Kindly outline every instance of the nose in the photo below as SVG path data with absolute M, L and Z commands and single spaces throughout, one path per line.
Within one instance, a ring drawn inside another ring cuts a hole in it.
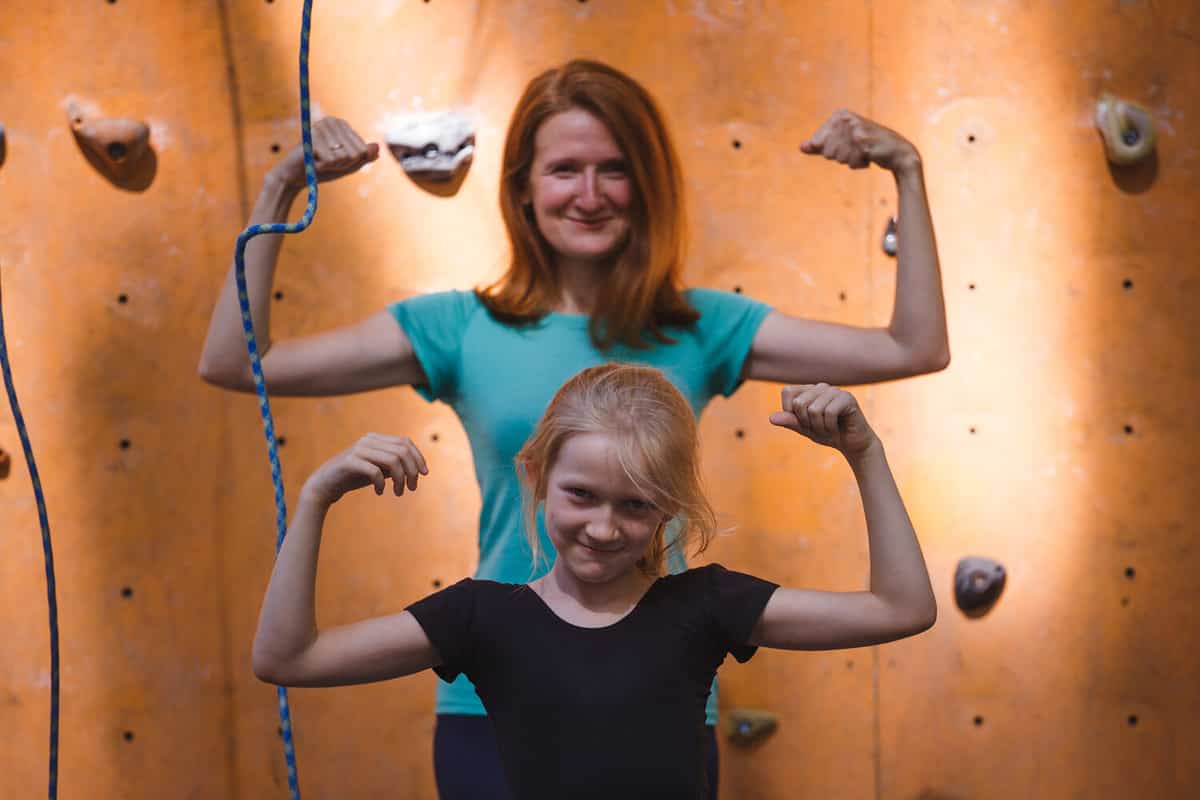
M 577 207 L 582 211 L 589 213 L 593 213 L 602 209 L 603 205 L 603 198 L 600 191 L 597 174 L 595 167 L 589 167 L 583 173 L 582 180 L 576 202 Z
M 587 544 L 603 549 L 611 548 L 619 544 L 620 534 L 613 515 L 610 510 L 606 509 L 597 514 L 594 518 L 589 521 L 584 530 Z

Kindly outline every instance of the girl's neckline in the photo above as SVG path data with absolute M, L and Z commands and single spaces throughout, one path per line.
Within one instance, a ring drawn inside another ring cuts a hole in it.
M 661 577 L 655 579 L 625 614 L 613 621 L 604 625 L 591 626 L 587 625 L 579 625 L 569 621 L 561 616 L 550 606 L 536 589 L 530 584 L 524 585 L 540 606 L 556 620 L 564 625 L 577 630 L 596 631 L 611 629 L 631 618 L 641 607 L 648 597 L 662 581 Z

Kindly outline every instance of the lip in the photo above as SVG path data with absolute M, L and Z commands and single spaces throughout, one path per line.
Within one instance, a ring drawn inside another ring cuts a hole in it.
M 609 555 L 619 552 L 619 549 L 614 549 L 606 550 L 592 547 L 586 544 L 580 543 L 582 547 L 583 547 L 589 551 L 600 554 Z
M 613 218 L 611 217 L 598 218 L 593 220 L 586 220 L 575 218 L 567 217 L 568 221 L 585 228 L 599 228 L 607 222 Z

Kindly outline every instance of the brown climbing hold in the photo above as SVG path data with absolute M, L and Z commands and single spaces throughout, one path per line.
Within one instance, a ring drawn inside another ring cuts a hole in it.
M 0 479 L 5 479 L 9 476 L 11 468 L 11 458 L 7 452 L 1 449 L 0 450 Z
M 773 732 L 778 726 L 778 720 L 776 715 L 768 711 L 740 708 L 735 708 L 724 716 L 726 734 L 729 739 L 740 744 L 748 744 L 758 741 Z
M 958 607 L 969 617 L 978 617 L 986 614 L 998 599 L 1004 588 L 1006 581 L 1006 570 L 1002 565 L 991 559 L 983 557 L 967 557 L 960 560 L 956 569 L 954 583 L 955 596 Z
M 1096 115 L 1096 124 L 1102 136 L 1108 160 L 1115 165 L 1124 166 L 1137 163 L 1147 158 L 1154 151 L 1156 138 L 1152 117 L 1145 109 L 1104 92 L 1097 104 Z
M 80 106 L 73 102 L 68 105 L 68 112 L 71 128 L 77 140 L 95 165 L 103 169 L 110 178 L 117 182 L 125 181 L 132 177 L 149 149 L 149 127 L 143 122 L 127 118 L 88 118 Z

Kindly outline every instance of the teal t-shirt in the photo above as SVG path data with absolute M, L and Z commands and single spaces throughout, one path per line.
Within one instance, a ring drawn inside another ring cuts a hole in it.
M 743 364 L 759 326 L 770 311 L 769 306 L 736 293 L 691 288 L 685 295 L 701 317 L 693 327 L 665 330 L 676 342 L 639 350 L 618 344 L 605 353 L 595 348 L 588 334 L 588 316 L 550 313 L 538 323 L 526 326 L 507 325 L 494 319 L 472 291 L 447 291 L 416 296 L 388 307 L 404 330 L 429 382 L 414 388 L 426 399 L 444 401 L 454 409 L 468 435 L 482 501 L 479 523 L 479 562 L 474 578 L 522 584 L 545 572 L 545 566 L 533 573 L 532 555 L 524 534 L 520 486 L 513 461 L 559 386 L 582 369 L 611 361 L 647 365 L 661 369 L 688 401 L 697 417 L 715 395 L 729 396 L 738 388 Z M 461 674 L 452 684 L 439 681 L 436 708 L 438 714 L 486 714 L 472 684 Z M 716 724 L 716 687 L 709 697 L 708 723 Z M 543 551 L 552 555 L 555 549 L 539 524 Z M 673 560 L 671 572 L 687 569 L 681 558 Z

